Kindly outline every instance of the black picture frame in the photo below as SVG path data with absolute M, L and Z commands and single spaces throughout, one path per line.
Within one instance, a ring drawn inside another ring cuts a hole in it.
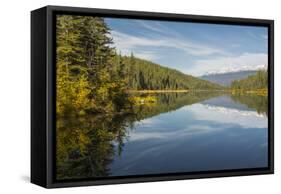
M 85 8 L 68 7 L 54 6 L 47 6 L 31 12 L 31 182 L 38 185 L 49 188 L 111 184 L 160 181 L 221 177 L 249 175 L 270 174 L 274 174 L 274 66 L 274 20 L 250 19 L 226 17 L 205 16 L 146 12 Z M 172 21 L 177 21 L 216 24 L 227 24 L 253 26 L 263 26 L 268 27 L 268 76 L 269 80 L 268 127 L 268 158 L 269 164 L 268 168 L 263 168 L 236 170 L 225 170 L 202 172 L 181 173 L 118 177 L 113 177 L 94 179 L 61 181 L 57 181 L 54 176 L 55 168 L 55 148 L 56 144 L 55 137 L 56 113 L 55 109 L 56 83 L 56 74 L 55 67 L 56 61 L 55 18 L 56 14 L 89 15 L 108 17 Z

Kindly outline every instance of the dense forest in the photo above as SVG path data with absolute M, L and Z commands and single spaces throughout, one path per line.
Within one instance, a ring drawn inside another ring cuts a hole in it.
M 179 71 L 169 68 L 161 66 L 158 64 L 145 60 L 134 57 L 132 53 L 131 56 L 125 56 L 121 57 L 122 61 L 123 62 L 128 73 L 129 85 L 128 84 L 129 89 L 140 90 L 163 90 L 194 89 L 199 89 L 205 90 L 212 89 L 222 89 L 223 87 L 217 84 L 194 77 L 190 75 L 187 75 Z
M 164 67 L 149 61 L 137 58 L 132 54 L 129 56 L 123 56 L 117 52 L 113 46 L 113 42 L 110 31 L 103 18 L 97 17 L 63 15 L 57 17 L 56 33 L 57 55 L 57 112 L 58 116 L 76 115 L 76 114 L 83 115 L 87 113 L 101 113 L 130 112 L 135 101 L 129 97 L 128 90 L 176 90 L 183 89 L 187 90 L 192 89 L 202 90 L 215 89 L 223 89 L 219 85 L 184 74 L 176 70 Z
M 233 89 L 240 90 L 249 90 L 247 91 L 254 90 L 267 90 L 268 84 L 268 72 L 265 70 L 260 70 L 254 75 L 248 76 L 247 78 L 233 81 L 231 84 L 231 88 Z

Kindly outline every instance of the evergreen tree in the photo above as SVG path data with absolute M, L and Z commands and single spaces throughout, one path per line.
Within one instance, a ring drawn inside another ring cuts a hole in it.
M 268 87 L 268 72 L 264 70 L 260 70 L 254 75 L 248 76 L 247 78 L 238 80 L 234 80 L 231 85 L 231 87 L 232 89 L 247 90 L 264 89 L 267 89 Z

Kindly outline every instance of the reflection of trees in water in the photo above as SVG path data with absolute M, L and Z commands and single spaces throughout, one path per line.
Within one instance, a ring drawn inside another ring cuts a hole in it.
M 104 177 L 110 175 L 109 163 L 110 165 L 115 155 L 121 155 L 125 140 L 129 131 L 127 130 L 133 128 L 135 121 L 151 117 L 163 113 L 175 110 L 186 105 L 190 105 L 222 94 L 217 92 L 212 93 L 208 92 L 190 92 L 188 93 L 179 93 L 157 94 L 157 102 L 154 104 L 135 106 L 135 114 L 125 115 L 91 115 L 80 118 L 75 117 L 61 118 L 57 119 L 57 178 L 60 180 L 64 179 L 87 178 Z
M 238 95 L 231 95 L 231 98 L 236 102 L 240 102 L 238 103 L 245 104 L 248 108 L 252 108 L 254 109 L 260 114 L 266 114 L 264 115 L 268 116 L 268 96 L 264 96 L 252 94 L 240 94 L 242 95 L 236 94 Z
M 58 119 L 57 124 L 57 178 L 60 179 L 96 177 L 103 177 L 109 175 L 109 169 L 106 167 L 111 163 L 115 153 L 115 148 L 114 144 L 116 144 L 118 154 L 121 154 L 124 140 L 126 137 L 126 129 L 131 126 L 134 120 L 134 116 L 130 115 L 125 116 L 117 115 L 107 115 L 105 116 L 90 116 L 82 118 L 76 118 Z

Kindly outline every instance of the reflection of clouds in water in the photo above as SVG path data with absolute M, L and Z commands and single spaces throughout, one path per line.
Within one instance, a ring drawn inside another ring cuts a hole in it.
M 209 133 L 221 130 L 232 130 L 236 128 L 267 128 L 267 120 L 266 116 L 259 114 L 255 111 L 241 110 L 230 108 L 200 104 L 195 104 L 183 107 L 177 110 L 177 114 L 181 115 L 181 125 L 176 125 L 179 124 L 172 119 L 170 121 L 166 119 L 166 113 L 158 116 L 140 121 L 136 124 L 136 130 L 129 135 L 129 141 L 138 141 L 158 139 L 159 140 L 164 140 L 173 138 L 177 139 L 186 138 L 197 135 L 205 133 Z M 190 118 L 192 115 L 192 119 Z
M 190 124 L 192 125 L 187 125 L 185 128 L 178 130 L 170 128 L 170 130 L 169 131 L 161 130 L 156 124 L 155 126 L 151 125 L 150 127 L 152 127 L 150 131 L 145 131 L 140 128 L 136 131 L 131 134 L 129 139 L 130 143 L 132 141 L 140 141 L 145 140 L 160 139 L 164 140 L 187 138 L 198 134 L 209 133 L 215 131 L 227 129 L 227 127 L 223 126 L 213 126 Z M 148 126 L 141 126 L 145 128 Z
M 220 123 L 231 124 L 235 124 L 239 125 L 244 128 L 267 128 L 267 119 L 264 115 L 260 114 L 259 114 L 255 111 L 251 111 L 241 110 L 229 108 L 199 104 L 195 104 L 193 105 L 184 109 L 187 112 L 191 112 L 196 115 L 196 117 L 200 120 L 216 121 L 216 122 Z
M 130 136 L 130 141 L 144 140 L 147 139 L 162 139 L 168 136 L 169 136 L 170 132 L 166 133 L 160 132 L 136 132 L 131 135 L 133 136 Z
M 252 111 L 240 110 L 232 108 L 227 108 L 218 106 L 208 105 L 204 105 L 207 109 L 216 111 L 226 114 L 238 114 L 242 116 L 257 117 L 261 117 L 266 118 L 266 115 L 257 113 L 256 111 Z
M 157 125 L 155 124 L 162 125 L 165 123 L 172 123 L 170 122 L 175 121 L 176 118 L 174 118 L 178 111 L 179 111 L 184 107 L 177 109 L 176 111 L 161 113 L 152 117 L 135 122 L 135 126 L 140 126 L 145 125 L 147 127 L 151 127 Z

